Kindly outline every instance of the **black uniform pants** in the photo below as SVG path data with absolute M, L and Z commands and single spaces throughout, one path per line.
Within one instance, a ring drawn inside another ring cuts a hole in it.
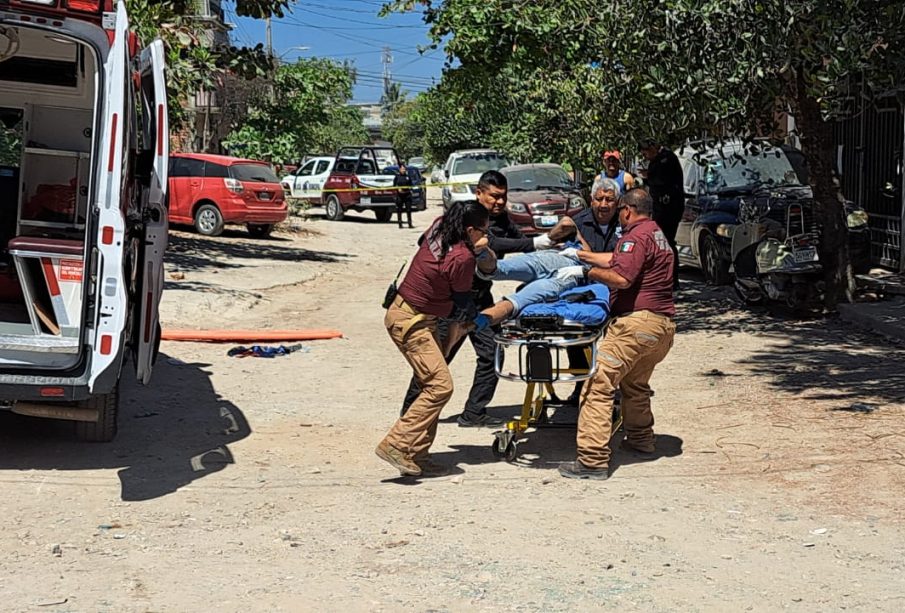
M 588 369 L 590 366 L 586 356 L 584 347 L 567 347 L 567 353 L 570 369 Z M 584 382 L 579 380 L 575 385 L 572 395 L 573 399 L 577 399 L 581 392 Z
M 675 287 L 678 283 L 679 262 L 676 237 L 678 226 L 681 220 L 681 210 L 678 214 L 673 211 L 655 211 L 654 219 L 663 232 L 674 254 L 674 270 L 673 281 Z
M 407 195 L 397 197 L 396 202 L 396 209 L 399 229 L 403 227 L 403 211 L 407 214 L 408 227 L 412 227 L 412 201 L 410 195 L 406 194 Z
M 494 366 L 495 348 L 494 335 L 501 330 L 498 326 L 486 328 L 479 332 L 473 331 L 466 336 L 471 343 L 477 357 L 473 381 L 463 412 L 467 418 L 476 418 L 484 414 L 495 393 L 499 379 L 496 375 Z M 419 395 L 420 391 L 416 380 L 412 378 L 401 409 L 403 414 Z M 487 292 L 475 297 L 476 307 L 481 310 L 493 305 L 492 295 Z M 440 319 L 438 326 L 438 332 L 441 342 L 448 336 L 449 321 Z M 445 359 L 450 364 L 466 340 L 464 336 L 450 351 Z

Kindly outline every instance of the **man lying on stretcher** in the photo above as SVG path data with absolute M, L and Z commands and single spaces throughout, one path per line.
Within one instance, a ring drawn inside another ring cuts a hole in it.
M 614 246 L 620 235 L 620 229 L 614 220 L 617 201 L 621 194 L 618 185 L 610 179 L 597 177 L 592 188 L 591 208 L 579 214 L 574 218 L 565 217 L 548 234 L 551 244 L 566 242 L 562 250 L 550 249 L 517 255 L 497 261 L 489 249 L 478 252 L 478 275 L 491 279 L 520 281 L 527 284 L 483 312 L 496 323 L 516 316 L 528 305 L 557 299 L 563 291 L 576 287 L 584 282 L 586 267 L 608 265 Z

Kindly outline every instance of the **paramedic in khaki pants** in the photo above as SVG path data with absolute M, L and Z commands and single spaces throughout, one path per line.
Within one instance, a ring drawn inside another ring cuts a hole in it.
M 489 213 L 486 208 L 476 202 L 456 203 L 427 230 L 392 303 L 387 310 L 385 325 L 390 336 L 411 367 L 421 390 L 406 413 L 399 418 L 375 450 L 377 455 L 405 475 L 416 476 L 435 476 L 445 473 L 444 468 L 430 461 L 428 453 L 435 437 L 440 413 L 453 394 L 453 382 L 443 353 L 438 342 L 437 325 L 439 318 L 450 318 L 456 314 L 458 321 L 473 323 L 478 331 L 487 328 L 491 322 L 487 316 L 478 313 L 470 291 L 476 262 L 475 243 L 486 243 Z
M 661 229 L 651 218 L 653 202 L 645 190 L 632 190 L 622 197 L 616 210 L 623 232 L 607 265 L 593 268 L 587 273 L 590 281 L 603 283 L 615 290 L 611 302 L 611 320 L 598 349 L 596 374 L 585 386 L 581 400 L 577 438 L 577 460 L 560 466 L 560 473 L 567 478 L 606 480 L 608 475 L 614 391 L 621 388 L 625 439 L 622 444 L 623 450 L 646 456 L 654 451 L 653 417 L 650 404 L 651 391 L 649 381 L 656 365 L 664 359 L 672 346 L 674 334 L 673 270 L 675 265 L 672 249 Z

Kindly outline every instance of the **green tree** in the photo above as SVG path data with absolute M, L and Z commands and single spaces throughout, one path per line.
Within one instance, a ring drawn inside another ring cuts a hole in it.
M 252 48 L 240 47 L 214 48 L 206 42 L 209 35 L 206 24 L 195 17 L 196 5 L 190 0 L 126 0 L 131 28 L 145 44 L 158 37 L 165 43 L 170 123 L 172 130 L 178 130 L 187 119 L 186 109 L 189 101 L 197 92 L 217 90 L 227 75 L 235 75 L 249 79 L 265 76 L 271 69 L 271 61 L 260 44 Z M 240 15 L 262 17 L 272 14 L 281 16 L 288 2 L 284 0 L 237 0 L 237 11 Z
M 312 58 L 278 66 L 270 88 L 263 88 L 250 100 L 247 117 L 233 129 L 224 143 L 235 154 L 277 162 L 296 160 L 308 153 L 333 152 L 342 144 L 367 140 L 367 135 L 359 110 L 346 106 L 352 95 L 354 72 L 349 64 L 321 58 Z
M 382 132 L 384 139 L 392 143 L 397 153 L 404 159 L 424 154 L 424 126 L 421 121 L 423 98 L 422 94 L 415 98 L 398 104 L 384 114 L 382 121 Z
M 473 92 L 496 85 L 519 111 L 504 129 L 530 151 L 556 153 L 563 159 L 589 158 L 602 142 L 631 144 L 638 135 L 653 134 L 676 146 L 690 137 L 709 135 L 775 136 L 777 116 L 785 112 L 794 117 L 804 153 L 808 160 L 823 233 L 820 253 L 828 273 L 828 302 L 831 307 L 851 285 L 840 197 L 831 177 L 833 165 L 832 127 L 828 121 L 840 113 L 847 95 L 873 96 L 901 90 L 905 79 L 905 3 L 901 0 L 620 0 L 606 5 L 590 0 L 539 0 L 521 3 L 508 0 L 399 0 L 387 4 L 385 11 L 422 10 L 435 44 L 444 43 L 448 56 L 459 61 Z

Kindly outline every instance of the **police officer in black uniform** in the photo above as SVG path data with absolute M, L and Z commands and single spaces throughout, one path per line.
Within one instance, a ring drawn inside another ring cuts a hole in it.
M 403 211 L 407 214 L 408 227 L 413 229 L 412 218 L 412 187 L 413 183 L 404 164 L 400 163 L 397 174 L 394 177 L 393 186 L 397 188 L 396 195 L 396 209 L 399 229 L 403 229 Z
M 499 259 L 507 254 L 529 252 L 539 248 L 551 248 L 553 244 L 546 234 L 532 238 L 525 237 L 509 217 L 506 207 L 508 190 L 508 183 L 504 175 L 492 169 L 481 175 L 475 192 L 476 200 L 490 211 L 490 223 L 488 233 L 489 246 Z M 500 328 L 496 326 L 479 331 L 472 331 L 467 335 L 478 358 L 472 386 L 462 414 L 458 418 L 458 424 L 462 427 L 500 427 L 504 420 L 487 415 L 487 406 L 493 398 L 498 382 L 494 367 L 495 345 L 493 338 Z M 475 276 L 473 280 L 472 293 L 475 304 L 479 311 L 493 306 L 492 282 Z M 417 383 L 413 378 L 402 407 L 403 414 L 419 393 Z M 464 342 L 464 336 L 447 352 L 447 361 L 451 362 Z M 444 340 L 449 332 L 448 323 L 441 320 L 440 335 Z
M 685 201 L 683 173 L 678 157 L 669 149 L 661 145 L 657 138 L 645 138 L 638 145 L 643 156 L 649 162 L 645 184 L 653 201 L 653 219 L 661 228 L 674 254 L 676 265 L 673 270 L 674 278 L 674 288 L 678 287 L 678 253 L 675 239 L 678 227 L 684 213 Z

